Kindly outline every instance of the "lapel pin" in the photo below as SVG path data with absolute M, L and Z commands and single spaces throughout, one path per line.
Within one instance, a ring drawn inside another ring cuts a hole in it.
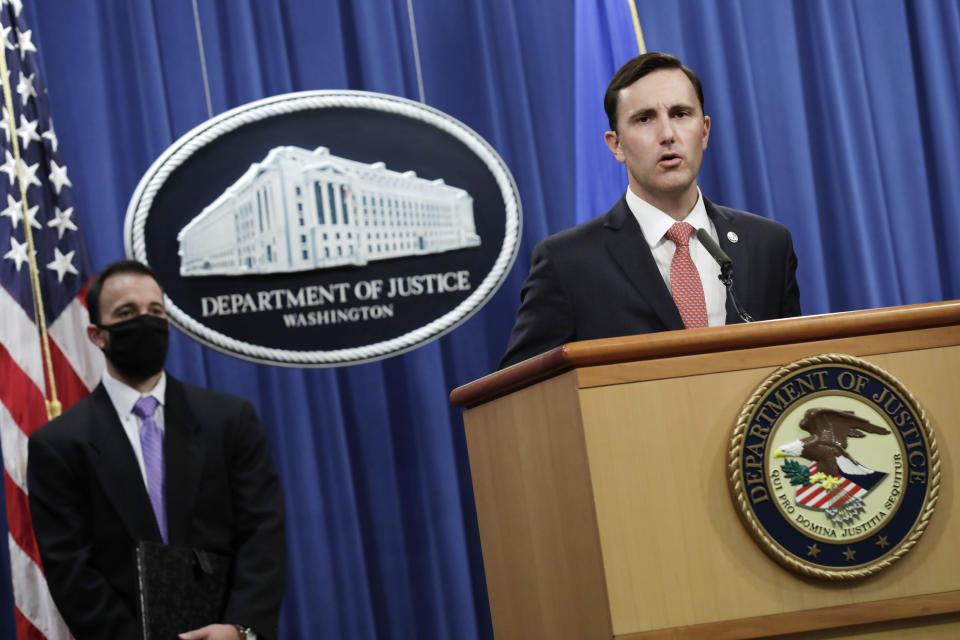
M 739 239 L 737 234 L 733 231 L 728 231 L 726 235 L 727 239 L 732 243 L 737 243 Z

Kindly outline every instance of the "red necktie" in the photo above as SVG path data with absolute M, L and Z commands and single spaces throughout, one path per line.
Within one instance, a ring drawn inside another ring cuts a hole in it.
M 667 238 L 671 240 L 676 246 L 670 269 L 671 292 L 686 328 L 708 327 L 708 323 L 703 286 L 698 272 L 692 260 L 688 245 L 690 236 L 694 230 L 691 224 L 683 222 L 676 222 L 666 233 Z

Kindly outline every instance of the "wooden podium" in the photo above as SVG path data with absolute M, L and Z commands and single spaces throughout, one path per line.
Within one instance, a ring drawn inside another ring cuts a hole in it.
M 451 403 L 466 408 L 464 418 L 493 623 L 497 640 L 792 637 L 803 638 L 960 638 L 960 514 L 956 489 L 960 435 L 960 301 L 570 343 L 452 391 Z M 941 460 L 940 497 L 927 529 L 914 548 L 893 565 L 866 579 L 830 582 L 798 576 L 771 560 L 742 525 L 728 491 L 726 464 L 731 430 L 742 407 L 756 387 L 780 366 L 810 356 L 832 353 L 861 357 L 897 377 L 921 403 L 936 434 Z

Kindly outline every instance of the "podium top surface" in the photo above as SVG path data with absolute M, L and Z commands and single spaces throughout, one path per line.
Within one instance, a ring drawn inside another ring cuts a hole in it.
M 469 408 L 566 371 L 580 367 L 685 355 L 692 355 L 789 343 L 795 343 L 960 324 L 960 300 L 809 316 L 716 327 L 663 332 L 568 343 L 454 389 L 450 394 L 450 403 L 458 407 Z

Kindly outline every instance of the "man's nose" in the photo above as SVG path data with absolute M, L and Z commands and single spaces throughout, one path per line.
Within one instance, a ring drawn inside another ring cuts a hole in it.
M 674 142 L 676 137 L 676 132 L 673 119 L 668 117 L 659 120 L 659 125 L 658 133 L 661 144 L 666 144 Z

